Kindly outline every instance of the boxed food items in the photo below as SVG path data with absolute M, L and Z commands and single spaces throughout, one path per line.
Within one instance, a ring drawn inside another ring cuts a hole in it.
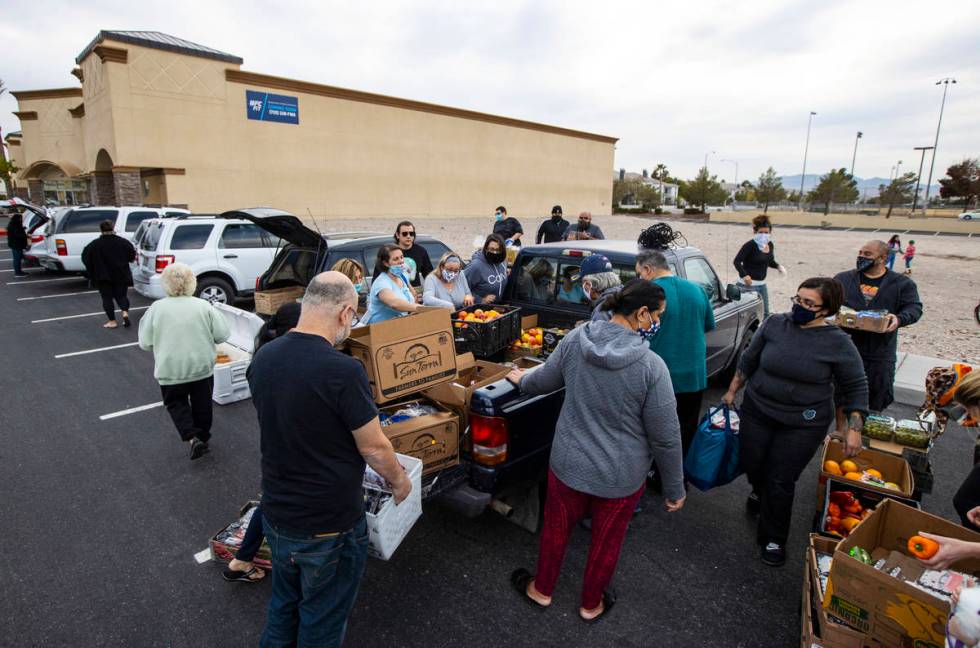
M 513 342 L 508 350 L 506 357 L 511 358 L 525 356 L 538 356 L 542 355 L 543 347 L 543 329 L 537 327 L 533 327 L 528 329 L 521 329 L 520 334 Z
M 857 456 L 849 458 L 845 457 L 843 444 L 834 438 L 825 443 L 821 463 L 822 469 L 818 478 L 818 507 L 822 506 L 827 479 L 831 478 L 857 483 L 865 489 L 890 495 L 895 494 L 911 499 L 915 489 L 915 480 L 907 461 L 898 456 L 872 449 L 862 449 Z
M 552 353 L 560 342 L 571 329 L 566 328 L 545 328 L 543 331 L 543 347 L 544 353 L 548 354 Z
M 871 645 L 878 646 L 877 642 L 872 642 L 869 637 L 849 627 L 845 623 L 829 614 L 823 608 L 824 595 L 832 563 L 832 557 L 838 541 L 810 533 L 809 541 L 804 560 L 804 615 L 810 614 L 809 630 L 811 635 L 811 643 L 806 644 L 807 648 L 813 645 L 819 645 L 825 648 L 864 648 Z M 808 599 L 812 606 L 807 608 Z
M 217 562 L 229 562 L 233 559 L 240 548 L 247 528 L 259 504 L 257 501 L 248 501 L 240 510 L 238 518 L 223 529 L 212 536 L 209 542 L 211 559 Z M 260 549 L 256 554 L 253 563 L 258 566 L 267 569 L 271 568 L 271 551 L 267 542 L 263 539 Z
M 980 572 L 980 559 L 968 559 L 955 563 L 950 570 L 937 571 L 929 569 L 913 556 L 929 554 L 916 537 L 920 531 L 980 543 L 980 535 L 943 519 L 892 500 L 885 500 L 845 539 L 839 543 L 833 557 L 823 605 L 824 610 L 886 646 L 944 646 L 946 624 L 950 609 L 950 594 L 965 576 Z
M 874 509 L 885 499 L 895 499 L 918 509 L 919 504 L 915 501 L 884 490 L 876 490 L 851 482 L 842 482 L 839 477 L 827 478 L 824 500 L 824 506 L 817 530 L 822 534 L 836 538 L 847 538 L 859 524 L 869 517 Z
M 421 500 L 421 488 L 422 462 L 417 458 L 396 453 L 396 458 L 406 471 L 412 483 L 412 491 L 404 501 L 396 505 L 393 499 L 390 484 L 370 467 L 366 468 L 363 482 L 366 520 L 370 538 L 369 555 L 388 561 L 422 513 Z
M 896 443 L 910 447 L 922 449 L 928 448 L 931 440 L 931 436 L 922 422 L 915 420 L 905 419 L 897 422 L 896 425 L 894 438 Z
M 511 368 L 498 364 L 477 359 L 470 353 L 457 356 L 457 365 L 458 375 L 455 380 L 432 387 L 422 392 L 425 396 L 446 406 L 459 415 L 464 430 L 467 426 L 470 400 L 473 393 L 478 389 L 504 378 Z
M 869 415 L 866 420 L 862 430 L 862 435 L 869 438 L 881 441 L 893 441 L 895 432 L 896 422 L 892 417 L 877 415 Z
M 417 392 L 440 383 L 456 378 L 456 357 L 448 309 L 436 307 L 421 307 L 413 314 L 353 329 L 346 343 L 346 347 L 351 356 L 360 361 L 366 369 L 376 402 L 382 404 Z
M 452 315 L 454 339 L 457 354 L 469 352 L 479 357 L 487 357 L 505 349 L 520 333 L 520 308 L 501 304 L 495 305 L 475 305 L 461 309 Z
M 889 314 L 887 310 L 868 310 L 856 311 L 846 306 L 842 306 L 837 316 L 836 323 L 841 327 L 880 333 L 886 332 L 888 326 L 887 315 Z
M 427 399 L 420 399 L 380 408 L 380 418 L 383 431 L 391 442 L 396 452 L 414 457 L 423 462 L 423 474 L 427 474 L 457 465 L 459 461 L 460 418 L 440 403 Z
M 530 356 L 517 356 L 506 360 L 500 365 L 512 369 L 531 370 L 543 365 L 545 361 L 538 357 Z
M 255 339 L 264 322 L 261 318 L 254 314 L 226 304 L 216 303 L 212 305 L 222 314 L 229 326 L 230 335 L 227 341 L 216 346 L 216 364 L 214 370 L 214 381 L 212 397 L 216 403 L 226 404 L 250 398 L 250 390 L 246 377 L 246 373 L 254 351 Z
M 255 291 L 254 296 L 256 313 L 267 315 L 274 315 L 282 305 L 292 301 L 295 301 L 303 296 L 305 292 L 305 288 L 301 286 L 288 286 L 290 287 L 278 288 L 261 291 Z

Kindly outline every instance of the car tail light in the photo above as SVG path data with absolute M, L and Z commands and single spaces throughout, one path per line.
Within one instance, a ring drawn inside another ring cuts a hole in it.
M 473 458 L 477 463 L 485 465 L 497 465 L 507 460 L 507 451 L 509 435 L 506 419 L 498 417 L 489 417 L 471 414 L 470 419 Z
M 174 255 L 159 255 L 155 257 L 155 273 L 162 273 L 170 264 L 174 263 L 175 259 Z
M 67 256 L 68 253 L 66 244 L 63 239 L 56 239 L 55 243 L 56 243 L 57 254 L 60 256 Z
M 255 290 L 258 291 L 260 287 L 260 283 L 261 277 L 256 277 L 255 286 Z
M 44 241 L 44 236 L 42 235 L 33 235 L 31 238 L 31 243 L 33 244 L 40 243 Z

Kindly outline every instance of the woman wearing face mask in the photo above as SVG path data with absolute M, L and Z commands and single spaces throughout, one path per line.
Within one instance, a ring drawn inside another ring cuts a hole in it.
M 415 296 L 404 270 L 404 257 L 402 249 L 394 245 L 384 245 L 378 252 L 370 293 L 368 299 L 368 309 L 362 321 L 363 324 L 373 324 L 404 316 L 417 310 L 420 306 L 415 300 Z
M 738 272 L 739 278 L 738 282 L 741 289 L 759 293 L 763 301 L 765 318 L 769 316 L 770 312 L 769 297 L 766 282 L 768 268 L 775 268 L 785 275 L 785 269 L 776 262 L 774 254 L 774 245 L 771 239 L 772 222 L 764 215 L 759 215 L 752 220 L 754 236 L 741 247 L 734 260 L 734 266 Z
M 475 303 L 475 299 L 471 293 L 465 275 L 461 272 L 462 262 L 459 256 L 452 252 L 446 252 L 440 259 L 436 268 L 425 278 L 423 293 L 423 304 L 429 306 L 436 306 L 455 310 Z
M 586 565 L 579 614 L 584 621 L 592 623 L 610 612 L 616 597 L 606 589 L 612 578 L 628 523 L 644 490 L 646 474 L 653 459 L 661 466 L 667 511 L 678 511 L 685 503 L 680 433 L 668 371 L 662 359 L 649 351 L 647 339 L 655 333 L 665 301 L 663 288 L 641 279 L 633 279 L 602 304 L 611 314 L 611 320 L 592 321 L 569 332 L 544 365 L 530 372 L 512 371 L 507 378 L 527 394 L 545 394 L 564 387 L 579 397 L 565 399 L 558 421 L 551 450 L 543 528 L 536 574 L 520 568 L 511 574 L 511 583 L 521 597 L 536 608 L 550 607 L 571 530 L 590 511 L 592 516 L 590 551 Z
M 847 456 L 855 456 L 861 449 L 861 432 L 868 409 L 868 387 L 861 359 L 850 337 L 836 326 L 828 325 L 826 318 L 837 313 L 843 301 L 843 288 L 837 280 L 824 277 L 810 278 L 800 284 L 790 313 L 776 314 L 765 320 L 741 358 L 736 374 L 722 400 L 731 407 L 740 388 L 747 385 L 741 406 L 740 459 L 753 490 L 746 505 L 750 512 L 759 512 L 757 536 L 763 562 L 771 566 L 781 566 L 785 561 L 785 545 L 788 538 L 796 481 L 826 437 L 828 428 L 835 418 L 835 402 L 848 416 L 843 448 Z
M 886 265 L 889 270 L 893 270 L 894 263 L 897 256 L 903 253 L 903 249 L 899 235 L 895 234 L 888 241 L 888 250 L 887 254 Z
M 508 273 L 505 261 L 506 257 L 504 238 L 496 234 L 492 234 L 487 237 L 482 249 L 475 252 L 470 263 L 464 270 L 464 274 L 475 300 L 481 303 L 499 303 L 502 299 L 507 283 Z

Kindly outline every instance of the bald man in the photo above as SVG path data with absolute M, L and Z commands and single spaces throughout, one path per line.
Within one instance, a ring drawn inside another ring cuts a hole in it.
M 886 265 L 888 246 L 884 241 L 872 240 L 864 244 L 859 251 L 855 269 L 840 273 L 835 277 L 844 287 L 845 305 L 855 310 L 888 310 L 888 330 L 882 334 L 846 328 L 862 358 L 869 386 L 869 404 L 872 411 L 881 412 L 894 401 L 894 383 L 897 355 L 898 328 L 914 324 L 922 315 L 922 306 L 915 283 L 909 277 L 888 269 Z
M 369 539 L 364 512 L 362 484 L 366 463 L 390 483 L 396 503 L 405 499 L 412 487 L 381 427 L 366 372 L 359 362 L 335 349 L 349 336 L 357 305 L 357 293 L 347 276 L 333 271 L 317 275 L 306 289 L 299 322 L 293 330 L 259 348 L 246 372 L 261 430 L 263 527 L 272 553 L 272 592 L 261 646 L 308 645 L 341 646 L 347 622 L 365 566 Z
M 563 236 L 563 240 L 584 240 L 605 239 L 604 235 L 601 229 L 596 225 L 592 224 L 592 213 L 584 211 L 579 214 L 577 223 L 568 226 Z

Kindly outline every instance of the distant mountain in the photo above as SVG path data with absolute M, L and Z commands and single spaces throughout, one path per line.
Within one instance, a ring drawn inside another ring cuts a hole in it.
M 891 179 L 878 177 L 864 178 L 857 177 L 857 187 L 863 197 L 874 197 L 878 195 L 880 185 L 886 185 L 890 183 Z M 799 191 L 801 178 L 800 174 L 781 177 L 782 183 L 784 187 L 787 191 Z M 805 192 L 813 190 L 818 185 L 820 178 L 823 174 L 806 174 L 803 184 Z M 938 184 L 933 184 L 929 195 L 937 195 L 940 187 Z M 924 194 L 925 190 L 924 179 L 923 184 L 920 188 L 920 193 Z

